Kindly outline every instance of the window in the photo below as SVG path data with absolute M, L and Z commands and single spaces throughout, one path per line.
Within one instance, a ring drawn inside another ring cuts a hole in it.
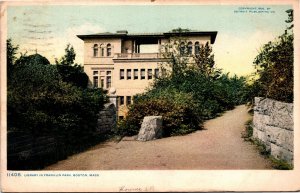
M 94 44 L 93 51 L 93 56 L 96 57 L 98 56 L 98 44 Z
M 134 69 L 134 79 L 138 79 L 138 69 Z
M 148 74 L 147 72 L 148 76 L 148 79 L 152 79 L 152 69 L 148 69 Z
M 145 79 L 145 69 L 141 69 L 140 73 L 141 71 L 141 79 Z
M 111 56 L 111 44 L 107 44 L 107 56 Z
M 111 71 L 106 71 L 106 75 L 111 75 Z
M 131 79 L 131 69 L 127 69 L 127 78 L 128 80 Z
M 98 75 L 98 71 L 93 71 L 93 75 Z
M 192 50 L 193 46 L 192 48 L 192 42 L 188 42 L 188 55 L 192 55 Z
M 106 79 L 106 87 L 109 88 L 111 87 L 111 76 L 107 76 Z
M 101 82 L 101 88 L 104 88 L 104 79 L 106 79 L 102 76 L 101 78 L 100 76 Z
M 156 79 L 157 78 L 159 77 L 159 69 L 155 69 L 155 75 L 154 73 Z
M 180 55 L 182 55 L 182 57 L 185 53 L 185 45 L 183 41 L 180 45 Z
M 199 55 L 200 53 L 200 46 L 199 42 L 196 42 L 195 45 L 195 55 Z
M 124 79 L 124 69 L 120 69 L 120 80 Z
M 93 86 L 94 88 L 98 88 L 98 76 L 94 76 L 93 79 Z
M 104 57 L 104 48 L 101 48 L 101 56 Z
M 127 96 L 126 99 L 126 105 L 130 105 L 131 103 L 131 96 Z
M 119 103 L 120 105 L 124 105 L 124 96 L 119 96 Z

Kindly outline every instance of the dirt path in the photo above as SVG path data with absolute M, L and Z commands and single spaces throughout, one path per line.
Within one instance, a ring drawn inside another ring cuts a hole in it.
M 206 129 L 184 136 L 172 137 L 146 142 L 141 142 L 135 141 L 131 138 L 124 138 L 120 143 L 108 142 L 95 146 L 87 151 L 76 155 L 71 156 L 67 159 L 59 162 L 46 168 L 46 170 L 112 170 L 135 169 L 271 169 L 270 162 L 259 155 L 254 145 L 249 142 L 245 142 L 241 137 L 241 132 L 243 131 L 245 122 L 251 118 L 247 111 L 245 106 L 239 106 L 232 110 L 227 112 L 222 116 L 212 120 L 207 121 L 204 125 Z

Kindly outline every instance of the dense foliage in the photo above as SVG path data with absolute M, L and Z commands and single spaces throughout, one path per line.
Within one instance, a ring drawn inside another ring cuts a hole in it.
M 88 84 L 88 76 L 84 73 L 83 68 L 82 66 L 75 63 L 74 62 L 76 55 L 76 54 L 73 47 L 69 43 L 65 49 L 65 54 L 61 59 L 57 60 L 56 61 L 58 71 L 63 81 L 70 83 L 74 85 L 82 88 L 86 88 Z
M 294 25 L 290 25 L 286 30 L 284 34 L 262 46 L 261 50 L 254 60 L 254 64 L 256 68 L 256 72 L 254 75 L 255 80 L 253 84 L 248 86 L 248 99 L 252 99 L 256 96 L 268 97 L 277 100 L 288 102 L 293 102 L 293 84 L 294 80 L 293 71 L 294 54 L 293 43 L 294 38 L 292 29 Z M 293 10 L 287 10 L 288 15 L 289 13 L 289 19 L 285 21 L 290 24 L 293 20 Z
M 7 42 L 7 64 L 8 78 L 10 75 L 11 70 L 12 72 L 12 68 L 14 63 L 17 58 L 16 55 L 18 50 L 18 46 L 14 46 L 12 43 L 12 39 L 8 39 Z
M 293 102 L 293 63 L 294 59 L 293 54 L 293 34 L 286 33 L 282 35 L 276 40 L 264 45 L 260 53 L 255 59 L 254 63 L 257 68 L 257 73 L 259 77 L 256 84 L 259 84 L 261 89 L 259 94 L 265 97 L 269 97 L 277 100 L 289 102 Z
M 242 97 L 244 92 L 245 78 L 240 78 L 236 76 L 231 77 L 227 74 L 222 74 L 220 69 L 215 69 L 212 52 L 211 48 L 207 45 L 200 47 L 200 53 L 207 59 L 201 59 L 197 57 L 183 57 L 179 55 L 178 46 L 181 42 L 176 40 L 170 45 L 166 46 L 164 54 L 168 62 L 163 64 L 162 71 L 167 71 L 160 78 L 156 79 L 151 88 L 144 94 L 136 96 L 133 104 L 130 108 L 126 119 L 120 122 L 118 129 L 118 133 L 122 135 L 134 135 L 138 133 L 141 124 L 144 116 L 158 115 L 162 115 L 163 119 L 163 132 L 164 136 L 177 135 L 186 134 L 201 128 L 203 120 L 212 118 L 226 110 L 231 109 L 235 106 L 244 102 Z M 191 59 L 198 58 L 196 65 L 191 64 Z M 206 61 L 210 63 L 203 67 L 199 65 Z
M 138 96 L 133 104 L 130 108 L 129 112 L 125 120 L 120 122 L 118 129 L 118 134 L 123 135 L 135 135 L 139 130 L 144 116 L 156 116 L 161 115 L 163 118 L 163 135 L 166 136 L 179 135 L 188 133 L 200 128 L 201 124 L 201 120 L 198 116 L 195 110 L 195 102 L 191 94 L 184 93 L 170 87 L 157 91 L 151 90 L 146 94 Z
M 52 159 L 56 161 L 70 154 L 90 145 L 97 138 L 94 136 L 97 123 L 97 115 L 106 101 L 106 96 L 101 89 L 90 89 L 79 87 L 63 80 L 56 65 L 50 65 L 48 60 L 44 57 L 38 54 L 28 56 L 24 55 L 17 59 L 13 65 L 13 69 L 9 78 L 7 88 L 7 93 L 8 133 L 23 133 L 36 139 L 40 137 L 53 138 L 56 140 L 56 148 L 54 152 L 50 152 L 42 159 L 36 156 L 30 156 L 25 160 L 19 160 L 16 158 L 8 162 L 10 168 L 28 169 L 42 166 L 46 162 Z M 35 164 L 37 160 L 41 161 L 40 166 Z

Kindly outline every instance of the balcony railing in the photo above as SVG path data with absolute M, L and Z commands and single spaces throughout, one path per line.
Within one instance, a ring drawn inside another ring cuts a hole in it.
M 155 59 L 160 58 L 162 57 L 160 53 L 117 53 L 114 58 L 117 59 Z

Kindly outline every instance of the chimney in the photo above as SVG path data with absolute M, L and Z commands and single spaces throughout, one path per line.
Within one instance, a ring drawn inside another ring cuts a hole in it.
M 126 30 L 119 30 L 117 31 L 116 32 L 116 33 L 121 34 L 128 34 L 128 31 Z

